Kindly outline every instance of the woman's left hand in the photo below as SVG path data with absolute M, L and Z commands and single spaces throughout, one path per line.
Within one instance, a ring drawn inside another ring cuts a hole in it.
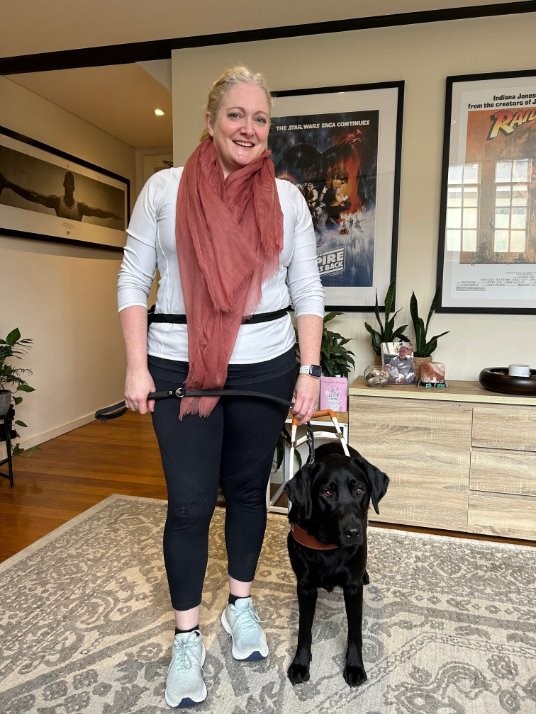
M 312 415 L 317 408 L 318 401 L 320 390 L 320 379 L 306 374 L 300 374 L 297 379 L 292 402 L 291 411 L 296 418 L 299 419 L 299 425 L 304 424 L 311 419 Z

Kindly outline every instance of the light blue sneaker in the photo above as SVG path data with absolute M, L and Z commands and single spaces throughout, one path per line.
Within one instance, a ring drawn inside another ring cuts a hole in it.
M 238 599 L 234 605 L 228 604 L 222 613 L 221 620 L 224 629 L 232 637 L 232 654 L 235 659 L 252 661 L 266 658 L 269 652 L 265 634 L 261 626 L 259 617 L 253 605 L 252 597 Z
M 166 678 L 165 701 L 171 707 L 188 707 L 205 700 L 207 696 L 207 690 L 203 680 L 202 669 L 205 660 L 206 652 L 200 632 L 196 630 L 175 635 L 172 650 L 172 656 Z

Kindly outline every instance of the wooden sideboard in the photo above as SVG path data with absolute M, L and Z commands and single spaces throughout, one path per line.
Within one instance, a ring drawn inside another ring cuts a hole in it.
M 370 520 L 532 540 L 536 540 L 536 396 L 516 396 L 485 391 L 477 382 L 449 381 L 447 390 L 427 389 L 413 385 L 389 385 L 382 388 L 369 387 L 361 376 L 349 388 L 349 440 L 351 445 L 390 476 L 389 490 L 381 502 L 379 517 L 371 509 Z

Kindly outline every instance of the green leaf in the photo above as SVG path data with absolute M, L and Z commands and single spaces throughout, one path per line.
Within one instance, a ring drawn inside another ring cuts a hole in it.
M 427 330 L 432 316 L 435 311 L 439 295 L 439 288 L 437 288 L 431 304 L 427 319 L 426 326 Z
M 379 308 L 378 297 L 376 292 L 375 303 L 375 310 L 374 310 L 376 318 L 380 326 L 381 330 L 382 332 L 384 328 L 381 318 Z
M 323 319 L 324 327 L 325 330 L 325 325 L 329 322 L 342 314 L 341 312 L 333 311 L 326 314 Z
M 413 324 L 417 321 L 418 317 L 418 305 L 416 297 L 413 291 L 410 300 L 410 313 L 412 320 Z
M 437 341 L 432 340 L 427 343 L 423 344 L 423 346 L 418 350 L 414 350 L 414 357 L 427 357 L 431 356 L 433 352 L 437 347 Z
M 379 335 L 378 331 L 371 327 L 371 326 L 369 323 L 365 322 L 365 327 L 368 332 L 373 336 Z
M 437 343 L 437 339 L 438 339 L 443 336 L 447 334 L 448 334 L 449 331 L 445 331 L 431 338 L 431 339 L 436 341 Z
M 439 295 L 439 288 L 437 288 L 431 303 L 427 316 L 426 325 L 418 313 L 418 303 L 415 294 L 412 293 L 410 304 L 410 311 L 415 335 L 414 346 L 414 355 L 420 357 L 431 356 L 437 347 L 437 340 L 448 333 L 448 331 L 439 334 L 427 340 L 427 335 L 430 322 L 438 303 Z
M 394 329 L 393 335 L 400 336 L 403 332 L 408 326 L 407 324 L 397 327 L 395 331 Z
M 21 334 L 19 328 L 15 328 L 7 335 L 6 339 L 6 343 L 12 347 L 21 339 Z
M 393 280 L 389 286 L 386 294 L 384 303 L 385 307 L 386 314 L 389 314 L 391 312 L 393 304 L 395 291 L 395 280 Z

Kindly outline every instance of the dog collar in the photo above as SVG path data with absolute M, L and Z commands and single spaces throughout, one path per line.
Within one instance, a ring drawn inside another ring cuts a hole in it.
M 335 544 L 326 544 L 321 542 L 315 537 L 308 533 L 306 530 L 296 523 L 291 523 L 290 528 L 293 537 L 297 543 L 306 547 L 317 550 L 333 550 L 338 548 L 339 546 Z

